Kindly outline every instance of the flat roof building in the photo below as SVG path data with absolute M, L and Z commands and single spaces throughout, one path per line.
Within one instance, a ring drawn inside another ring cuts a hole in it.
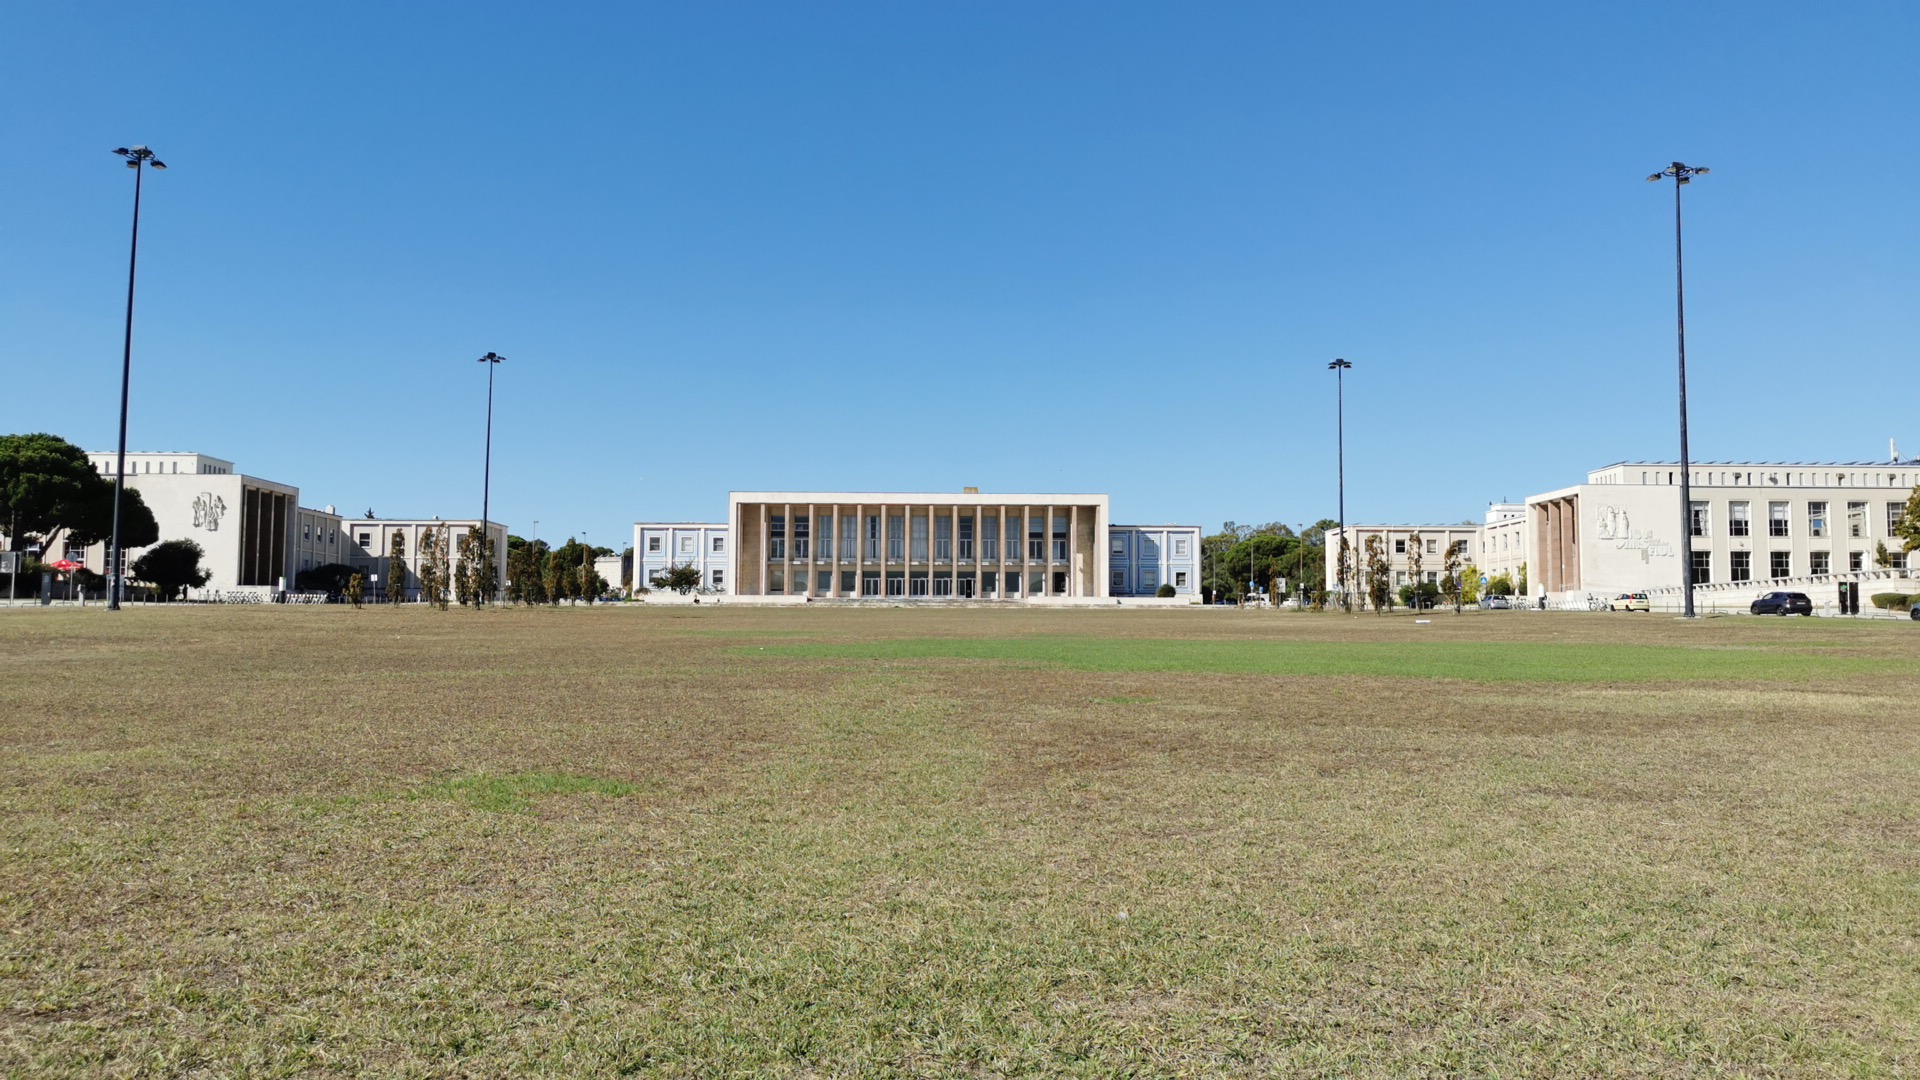
M 1682 528 L 1689 531 L 1697 602 L 1743 609 L 1753 596 L 1770 589 L 1809 589 L 1839 581 L 1908 576 L 1899 538 L 1892 533 L 1920 476 L 1920 459 L 1907 461 L 1806 463 L 1697 462 L 1690 469 L 1691 504 L 1684 522 L 1679 497 L 1680 466 L 1664 462 L 1623 462 L 1590 472 L 1586 482 L 1527 499 L 1533 586 L 1557 604 L 1574 604 L 1636 590 L 1676 599 L 1683 586 L 1681 555 Z M 1879 565 L 1880 545 L 1886 545 L 1888 565 Z

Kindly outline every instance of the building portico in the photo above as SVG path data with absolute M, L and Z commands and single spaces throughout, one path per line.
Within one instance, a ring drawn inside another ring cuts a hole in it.
M 1107 571 L 1108 496 L 1089 494 L 1031 494 L 985 495 L 971 489 L 952 493 L 731 492 L 728 524 L 732 538 L 729 574 L 736 595 L 896 599 L 1026 599 L 1104 596 Z

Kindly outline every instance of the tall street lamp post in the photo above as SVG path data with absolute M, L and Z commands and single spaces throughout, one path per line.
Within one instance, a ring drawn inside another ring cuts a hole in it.
M 1676 161 L 1666 168 L 1647 177 L 1648 182 L 1658 182 L 1669 176 L 1675 180 L 1676 295 L 1677 311 L 1680 457 L 1681 561 L 1685 618 L 1695 618 L 1694 591 L 1695 582 L 1692 555 L 1693 517 L 1691 504 L 1687 412 L 1687 383 L 1686 376 L 1681 191 L 1694 177 L 1709 174 L 1707 167 L 1692 167 Z
M 490 351 L 477 361 L 485 365 L 488 373 L 488 389 L 486 423 L 485 456 L 483 470 L 483 511 L 481 527 L 482 537 L 482 569 L 493 569 L 495 576 L 486 583 L 476 599 L 476 607 L 480 607 L 497 580 L 497 569 L 490 566 L 493 554 L 489 530 L 490 490 L 491 415 L 492 411 L 494 370 L 505 358 Z
M 1336 552 L 1342 591 L 1342 604 L 1346 611 L 1351 615 L 1352 605 L 1348 584 L 1352 576 L 1346 572 L 1346 551 L 1351 551 L 1352 546 L 1348 539 L 1344 510 L 1344 412 L 1343 379 L 1344 371 L 1352 367 L 1351 363 L 1343 359 L 1336 359 L 1328 364 L 1329 369 L 1336 370 L 1337 396 L 1337 438 L 1340 539 L 1346 550 Z
M 109 610 L 119 611 L 124 585 L 124 553 L 121 548 L 121 524 L 125 470 L 126 438 L 130 382 L 131 348 L 142 180 L 146 168 L 163 170 L 168 167 L 145 145 L 129 148 L 116 148 L 113 152 L 125 158 L 127 167 L 136 171 L 136 179 L 129 266 L 129 279 L 123 348 L 123 366 L 111 534 L 107 557 Z

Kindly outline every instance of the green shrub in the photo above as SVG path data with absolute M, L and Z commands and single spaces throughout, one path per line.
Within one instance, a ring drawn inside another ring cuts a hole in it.
M 1879 593 L 1870 595 L 1870 601 L 1873 607 L 1893 611 L 1908 611 L 1920 597 L 1897 593 Z
M 1159 598 L 1171 598 L 1175 597 L 1176 593 L 1174 586 L 1170 584 L 1163 584 L 1157 589 L 1156 596 Z

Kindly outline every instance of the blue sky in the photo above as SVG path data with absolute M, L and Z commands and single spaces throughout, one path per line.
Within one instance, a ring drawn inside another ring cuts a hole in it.
M 1695 459 L 1868 459 L 1920 450 L 1915 377 L 1920 9 L 1910 4 L 1326 5 L 1284 4 L 256 4 L 8 4 L 0 14 L 0 431 L 52 430 L 94 449 L 114 442 L 131 178 L 110 149 L 146 142 L 172 167 L 148 178 L 143 216 L 131 447 L 211 452 L 350 514 L 471 516 L 479 512 L 487 350 L 498 351 L 492 513 L 518 532 L 627 542 L 633 520 L 718 518 L 729 489 L 1107 491 L 1122 522 L 1308 521 L 1335 513 L 1333 356 L 1346 356 L 1348 519 L 1432 522 L 1477 518 L 1488 502 L 1556 488 L 1612 461 L 1676 455 L 1671 189 L 1642 179 L 1676 158 L 1714 169 L 1686 192 L 1691 441 Z

